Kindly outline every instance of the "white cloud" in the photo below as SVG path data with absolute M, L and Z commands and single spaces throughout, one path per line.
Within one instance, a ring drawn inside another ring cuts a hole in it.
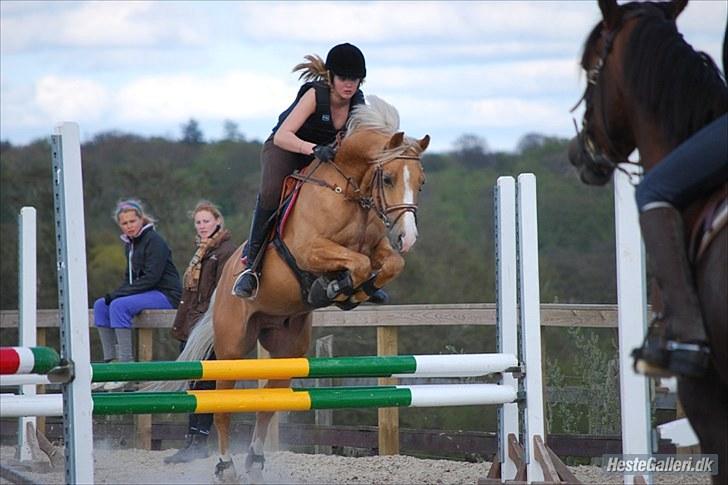
M 136 1 L 132 2 L 61 2 L 61 6 L 54 2 L 27 2 L 24 9 L 17 5 L 6 9 L 5 4 L 14 2 L 3 2 L 2 15 L 0 19 L 0 28 L 3 53 L 13 53 L 45 47 L 85 47 L 89 48 L 139 46 L 151 46 L 161 43 L 198 44 L 206 37 L 197 23 L 193 29 L 187 21 L 175 14 L 174 6 L 161 5 L 151 2 Z
M 469 121 L 477 126 L 494 127 L 522 127 L 524 132 L 529 131 L 528 126 L 538 127 L 538 132 L 547 129 L 555 129 L 564 126 L 568 119 L 568 114 L 564 106 L 552 102 L 536 101 L 521 98 L 505 97 L 482 99 L 472 105 Z
M 256 39 L 276 39 L 328 41 L 332 39 L 352 39 L 374 43 L 384 43 L 397 40 L 443 41 L 449 43 L 466 39 L 488 37 L 501 39 L 504 35 L 511 39 L 518 37 L 517 31 L 527 31 L 530 35 L 543 38 L 568 38 L 594 24 L 594 10 L 580 1 L 557 5 L 546 2 L 521 1 L 455 2 L 400 2 L 305 2 L 298 3 L 276 2 L 246 2 L 241 7 L 241 18 L 243 34 Z
M 56 120 L 64 119 L 81 120 L 98 120 L 108 107 L 109 99 L 109 93 L 104 86 L 92 80 L 79 78 L 68 78 L 53 76 L 45 76 L 38 81 L 35 88 L 34 99 L 35 106 L 50 118 Z
M 421 67 L 383 68 L 373 73 L 365 87 L 374 86 L 380 91 L 420 90 L 428 96 L 444 96 L 459 98 L 508 93 L 512 95 L 557 94 L 567 94 L 573 90 L 578 90 L 578 79 L 579 69 L 575 59 L 547 59 L 525 61 L 484 63 L 461 65 Z
M 231 71 L 214 77 L 202 77 L 190 75 L 177 75 L 150 77 L 136 79 L 122 87 L 115 99 L 115 103 L 118 115 L 123 121 L 178 121 L 193 117 L 197 118 L 240 119 L 267 116 L 272 120 L 291 100 L 296 88 L 293 84 L 287 84 L 280 79 L 242 71 Z

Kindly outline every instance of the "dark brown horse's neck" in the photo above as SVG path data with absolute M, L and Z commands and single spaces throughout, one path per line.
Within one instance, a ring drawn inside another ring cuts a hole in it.
M 664 158 L 680 144 L 675 141 L 671 142 L 666 140 L 661 129 L 643 116 L 638 115 L 630 119 L 637 119 L 633 126 L 633 132 L 637 150 L 639 151 L 640 163 L 646 173 L 661 163 Z M 699 220 L 702 210 L 712 195 L 712 192 L 705 194 L 697 199 L 692 201 L 688 206 L 682 209 L 682 213 L 685 225 L 685 239 L 689 239 L 695 225 Z

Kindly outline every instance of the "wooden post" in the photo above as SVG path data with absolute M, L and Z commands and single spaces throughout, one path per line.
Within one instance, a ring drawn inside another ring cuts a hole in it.
M 136 448 L 151 450 L 152 424 L 152 417 L 150 413 L 143 415 L 135 415 L 136 442 L 135 444 Z M 137 331 L 137 361 L 150 361 L 153 357 L 153 329 L 147 328 L 139 328 Z
M 391 408 L 382 408 L 378 409 L 378 433 L 379 455 L 395 455 L 399 454 L 399 409 L 395 407 Z M 377 327 L 377 356 L 398 355 L 398 331 L 397 327 Z M 378 378 L 379 385 L 392 385 L 397 384 L 397 378 Z
M 328 335 L 315 340 L 315 353 L 316 357 L 333 357 L 333 335 Z M 331 426 L 333 423 L 333 410 L 329 409 L 323 409 L 319 410 L 315 410 L 315 424 L 318 426 Z M 332 447 L 324 445 L 315 445 L 314 449 L 316 454 L 332 454 Z M 316 387 L 328 387 L 332 386 L 332 378 L 323 378 L 321 379 L 316 379 Z
M 280 436 L 279 425 L 281 412 L 275 412 L 269 424 L 269 425 L 264 446 L 264 451 L 275 452 L 280 450 Z M 257 353 L 258 359 L 266 359 L 271 357 L 269 353 L 258 341 L 257 348 Z M 258 380 L 258 387 L 261 388 L 267 383 L 267 380 Z

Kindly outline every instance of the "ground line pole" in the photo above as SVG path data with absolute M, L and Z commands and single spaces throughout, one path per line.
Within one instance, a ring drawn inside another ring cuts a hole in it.
M 82 171 L 79 128 L 77 124 L 65 122 L 55 128 L 51 137 L 58 276 L 61 358 L 74 365 L 75 376 L 72 381 L 63 385 L 64 438 L 65 446 L 65 483 L 76 484 L 94 483 L 91 385 L 91 375 L 89 343 L 88 306 Z

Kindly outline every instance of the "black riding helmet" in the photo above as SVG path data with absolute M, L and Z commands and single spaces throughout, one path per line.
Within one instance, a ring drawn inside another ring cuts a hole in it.
M 348 43 L 344 43 L 335 46 L 330 50 L 327 56 L 325 65 L 328 70 L 341 77 L 363 79 L 366 75 L 366 68 L 364 56 L 360 50 L 354 45 Z

